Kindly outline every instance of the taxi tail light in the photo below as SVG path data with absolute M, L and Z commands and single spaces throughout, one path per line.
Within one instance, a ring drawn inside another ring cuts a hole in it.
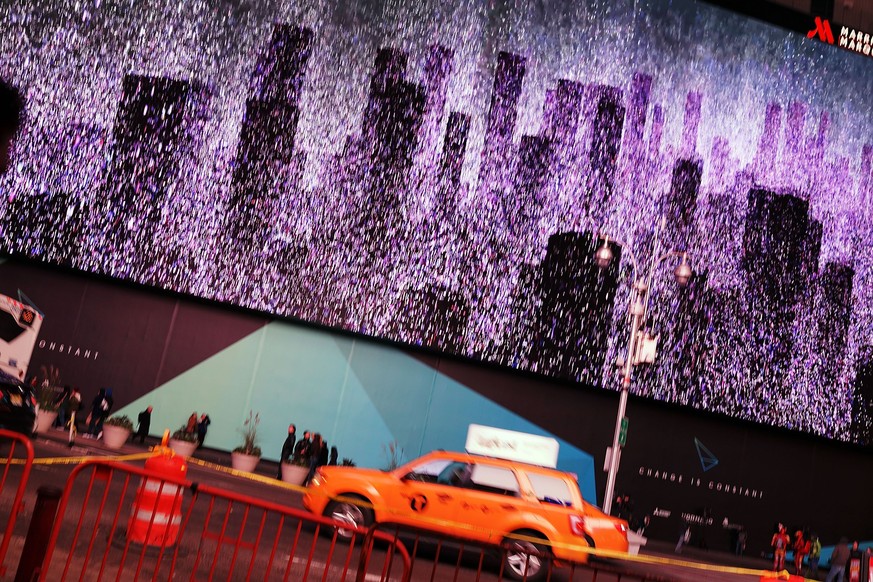
M 614 523 L 615 527 L 622 535 L 626 536 L 628 532 L 628 526 L 626 522 L 616 522 L 618 523 Z
M 569 515 L 570 525 L 570 529 L 572 534 L 578 536 L 583 537 L 587 536 L 585 526 L 585 520 L 584 516 L 578 515 Z

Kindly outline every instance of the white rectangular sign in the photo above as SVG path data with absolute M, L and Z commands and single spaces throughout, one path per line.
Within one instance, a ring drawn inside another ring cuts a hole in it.
M 468 427 L 468 433 L 465 448 L 468 453 L 523 462 L 535 465 L 555 468 L 557 464 L 559 445 L 558 441 L 552 438 L 509 430 L 473 424 Z
M 0 295 L 0 370 L 23 380 L 26 373 L 43 319 L 37 310 L 5 295 Z

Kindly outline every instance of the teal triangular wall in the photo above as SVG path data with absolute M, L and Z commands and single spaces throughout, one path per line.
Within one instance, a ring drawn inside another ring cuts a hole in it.
M 321 433 L 331 446 L 337 446 L 340 458 L 351 458 L 360 466 L 383 468 L 389 464 L 388 445 L 395 442 L 401 449 L 404 462 L 436 448 L 463 450 L 468 425 L 474 423 L 552 437 L 554 436 L 425 363 L 391 347 L 274 321 L 117 411 L 134 419 L 148 405 L 154 406 L 151 432 L 158 435 L 165 427 L 174 430 L 184 424 L 191 412 L 208 413 L 212 421 L 206 445 L 229 451 L 241 443 L 240 429 L 250 409 L 260 414 L 259 441 L 266 459 L 276 460 L 290 423 L 296 424 L 300 436 L 305 429 Z M 584 498 L 596 502 L 592 456 L 560 440 L 559 468 L 577 473 Z

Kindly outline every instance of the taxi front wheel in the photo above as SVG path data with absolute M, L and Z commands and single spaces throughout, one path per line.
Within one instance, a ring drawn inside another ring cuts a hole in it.
M 342 539 L 346 540 L 351 539 L 356 532 L 355 531 L 352 527 L 364 528 L 368 528 L 374 521 L 373 514 L 371 509 L 362 505 L 361 504 L 370 504 L 367 500 L 360 498 L 350 498 L 346 497 L 344 500 L 331 501 L 324 511 L 324 515 L 342 523 L 349 524 L 350 528 L 337 527 L 337 536 Z M 361 505 L 354 502 L 360 500 Z

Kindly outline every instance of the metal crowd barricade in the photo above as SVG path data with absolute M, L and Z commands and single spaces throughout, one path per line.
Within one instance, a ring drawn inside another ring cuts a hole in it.
M 23 497 L 28 481 L 34 458 L 34 451 L 30 439 L 16 432 L 0 429 L 0 442 L 9 449 L 5 451 L 5 461 L 0 482 L 0 524 L 5 517 L 6 522 L 0 547 L 0 578 L 4 577 L 6 572 L 5 559 L 17 520 L 18 515 L 23 507 Z M 11 503 L 6 503 L 14 486 L 15 492 L 11 499 Z
M 507 550 L 504 546 L 479 542 L 404 526 L 400 528 L 389 524 L 376 524 L 369 530 L 369 535 L 389 536 L 398 544 L 403 544 L 408 548 L 410 559 L 410 578 L 415 581 L 496 582 L 518 580 L 505 568 L 504 559 Z M 540 560 L 545 570 L 534 579 L 549 582 L 630 582 L 663 581 L 664 577 L 639 571 L 630 571 L 625 567 L 608 561 L 593 559 L 586 564 L 552 560 L 547 551 L 524 551 L 516 548 L 512 552 L 524 555 L 525 562 L 534 559 Z
M 385 533 L 356 529 L 350 541 L 338 539 L 334 521 L 293 508 L 182 479 L 168 477 L 135 466 L 109 461 L 95 461 L 75 467 L 65 486 L 38 580 L 116 580 L 264 580 L 342 582 L 409 581 L 410 558 L 401 543 Z M 137 497 L 145 489 L 169 498 L 165 504 L 174 515 L 153 513 L 144 527 Z M 142 536 L 127 535 L 133 519 L 139 519 L 136 529 L 147 528 Z M 130 538 L 149 540 L 147 546 Z

